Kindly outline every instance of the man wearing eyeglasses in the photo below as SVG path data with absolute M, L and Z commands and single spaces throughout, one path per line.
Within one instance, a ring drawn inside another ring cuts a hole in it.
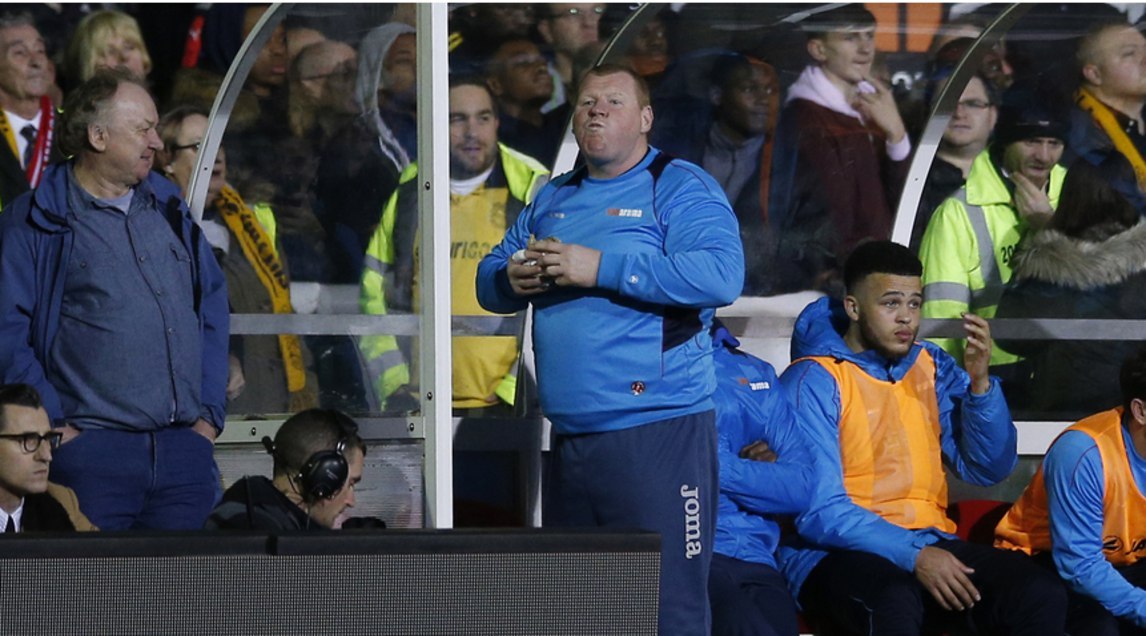
M 1002 97 L 994 139 L 973 161 L 965 186 L 943 202 L 935 212 L 922 237 L 919 256 L 923 263 L 923 318 L 956 319 L 968 312 L 989 319 L 994 318 L 1005 285 L 1012 278 L 1012 260 L 1023 236 L 1046 225 L 1056 210 L 1067 169 L 1059 165 L 1069 130 L 1068 114 L 1040 92 L 1038 87 L 1024 82 L 1015 84 Z M 991 373 L 1002 380 L 1011 409 L 1025 409 L 1030 397 L 1026 391 L 1030 375 L 1027 363 L 1013 353 L 994 346 L 991 353 Z M 936 339 L 932 340 L 958 360 L 963 358 L 965 339 Z
M 27 384 L 0 385 L 0 528 L 4 533 L 50 531 L 91 531 L 96 529 L 79 509 L 75 493 L 69 489 L 49 482 L 49 467 L 52 460 L 52 451 L 59 446 L 61 434 L 51 430 L 47 414 L 35 389 Z
M 357 51 L 352 47 L 337 40 L 326 40 L 306 47 L 298 55 L 288 74 L 292 105 L 297 106 L 300 112 L 291 116 L 292 132 L 301 137 L 311 133 L 314 126 L 321 132 L 325 139 L 341 126 L 346 124 L 349 117 L 359 112 L 354 93 L 354 81 L 357 74 Z
M 554 107 L 566 102 L 566 97 L 575 94 L 574 60 L 577 54 L 587 46 L 597 43 L 600 39 L 599 26 L 600 20 L 605 12 L 605 5 L 590 3 L 554 3 L 538 5 L 543 14 L 538 18 L 537 29 L 545 43 L 552 49 L 553 59 L 553 69 L 559 82 L 554 88 L 561 89 L 560 99 L 555 100 Z
M 998 114 L 998 95 L 994 85 L 984 75 L 978 74 L 971 77 L 963 91 L 943 135 L 921 197 L 909 245 L 917 251 L 927 225 L 935 211 L 946 198 L 954 194 L 965 184 L 975 159 L 987 146 L 996 123 Z M 949 73 L 953 67 L 938 72 Z M 948 81 L 945 76 L 940 82 Z

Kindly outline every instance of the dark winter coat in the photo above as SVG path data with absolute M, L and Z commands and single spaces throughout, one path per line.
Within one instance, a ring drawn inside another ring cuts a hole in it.
M 1097 241 L 1076 239 L 1050 229 L 1031 234 L 1023 241 L 1014 260 L 1014 275 L 998 307 L 996 318 L 1103 319 L 1146 319 L 1146 220 L 1133 227 Z M 1034 408 L 1062 419 L 1071 420 L 1120 404 L 1119 371 L 1122 360 L 1133 345 L 1122 341 L 1060 340 L 1048 339 L 1000 341 L 999 346 L 1028 358 L 1032 365 L 1031 384 Z

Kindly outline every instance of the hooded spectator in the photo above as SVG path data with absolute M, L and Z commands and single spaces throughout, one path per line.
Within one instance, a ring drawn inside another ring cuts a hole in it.
M 414 85 L 413 28 L 403 23 L 387 23 L 371 31 L 360 43 L 355 97 L 362 113 L 333 137 L 321 157 L 314 188 L 315 212 L 325 231 L 332 268 L 330 282 L 357 283 L 361 272 L 363 255 L 386 202 L 397 186 L 399 175 L 407 168 L 415 151 L 416 131 L 413 115 Z M 409 110 L 399 110 L 395 104 L 409 104 Z
M 384 153 L 401 171 L 416 153 L 416 124 L 415 117 L 416 95 L 416 64 L 415 29 L 406 24 L 393 22 L 375 28 L 363 38 L 359 46 L 359 59 L 355 96 L 368 128 L 378 137 Z

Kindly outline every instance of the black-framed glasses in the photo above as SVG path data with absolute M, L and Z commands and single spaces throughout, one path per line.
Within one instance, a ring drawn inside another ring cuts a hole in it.
M 547 17 L 553 20 L 571 17 L 579 17 L 593 15 L 600 17 L 606 12 L 606 6 L 598 5 L 588 9 L 573 7 L 563 10 L 554 12 Z
M 198 153 L 200 149 L 203 142 L 201 140 L 190 144 L 180 145 L 175 145 L 170 148 L 173 153 L 183 150 L 193 149 L 194 153 Z
M 22 450 L 26 453 L 32 453 L 36 452 L 44 441 L 47 441 L 50 449 L 57 449 L 60 445 L 63 434 L 55 431 L 42 434 L 33 433 L 11 434 L 0 434 L 0 439 L 19 440 Z

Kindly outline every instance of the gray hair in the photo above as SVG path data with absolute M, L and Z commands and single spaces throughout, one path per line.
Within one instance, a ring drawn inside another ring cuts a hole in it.
M 123 68 L 96 71 L 95 75 L 74 89 L 67 97 L 64 102 L 58 137 L 59 148 L 66 157 L 72 157 L 89 149 L 88 138 L 88 130 L 91 125 L 102 122 L 121 84 L 130 83 L 147 90 L 141 79 Z
M 29 26 L 36 28 L 35 22 L 30 13 L 26 11 L 16 12 L 7 11 L 0 14 L 0 30 L 19 27 Z

